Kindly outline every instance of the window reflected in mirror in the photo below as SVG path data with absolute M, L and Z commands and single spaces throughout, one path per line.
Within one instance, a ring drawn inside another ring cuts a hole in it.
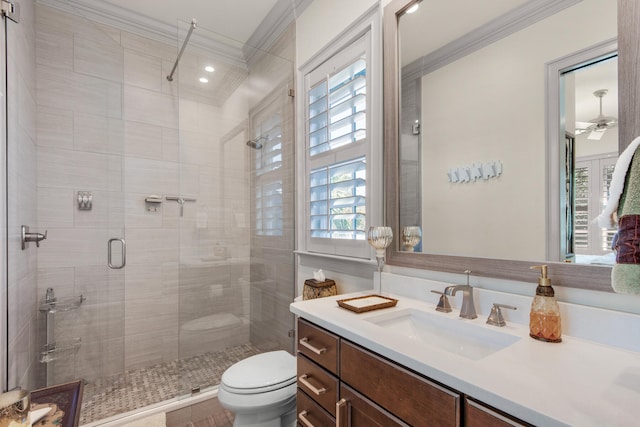
M 618 155 L 619 140 L 618 135 L 618 103 L 617 56 L 613 55 L 605 58 L 597 58 L 586 64 L 580 64 L 574 69 L 570 69 L 562 73 L 560 87 L 564 88 L 561 103 L 565 106 L 559 123 L 564 123 L 566 135 L 565 168 L 568 178 L 567 185 L 566 202 L 562 204 L 566 210 L 566 246 L 565 257 L 566 261 L 582 264 L 595 264 L 614 265 L 615 257 L 611 245 L 616 229 L 601 229 L 594 221 L 607 204 L 613 171 Z

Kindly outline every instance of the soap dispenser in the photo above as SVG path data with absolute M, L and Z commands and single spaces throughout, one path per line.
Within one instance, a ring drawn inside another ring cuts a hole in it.
M 530 315 L 530 335 L 532 338 L 548 342 L 561 342 L 561 321 L 559 307 L 554 295 L 554 291 L 551 285 L 551 281 L 547 276 L 547 265 L 529 267 L 532 269 L 541 269 L 541 276 L 538 280 L 538 285 L 536 289 L 536 294 L 532 303 Z

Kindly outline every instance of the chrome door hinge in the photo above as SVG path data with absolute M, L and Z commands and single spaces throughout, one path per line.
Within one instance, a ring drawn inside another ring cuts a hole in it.
M 18 23 L 20 19 L 20 7 L 16 0 L 0 0 L 0 8 L 3 16 L 5 16 L 15 22 Z

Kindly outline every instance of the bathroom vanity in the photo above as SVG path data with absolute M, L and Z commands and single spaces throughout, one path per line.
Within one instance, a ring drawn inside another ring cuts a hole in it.
M 472 398 L 409 370 L 400 365 L 305 320 L 298 319 L 299 338 L 298 345 L 298 415 L 303 425 L 305 421 L 314 426 L 403 426 L 407 425 L 468 426 L 522 426 L 531 425 L 491 408 Z
M 336 300 L 357 294 L 294 302 L 290 310 L 298 316 L 298 422 L 305 426 L 403 426 L 522 426 L 533 425 L 556 426 L 632 426 L 640 415 L 640 385 L 640 354 L 567 336 L 557 345 L 530 339 L 526 325 L 511 323 L 502 328 L 486 325 L 484 312 L 475 320 L 459 319 L 457 308 L 451 313 L 436 313 L 434 304 L 408 297 L 388 295 L 399 300 L 397 307 L 357 314 L 337 306 Z

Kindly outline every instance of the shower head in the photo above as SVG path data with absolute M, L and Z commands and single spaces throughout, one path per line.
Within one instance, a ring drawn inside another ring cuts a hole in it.
M 267 138 L 263 136 L 261 136 L 254 139 L 250 140 L 246 142 L 246 145 L 254 149 L 262 149 L 263 145 L 261 141 L 266 140 Z

